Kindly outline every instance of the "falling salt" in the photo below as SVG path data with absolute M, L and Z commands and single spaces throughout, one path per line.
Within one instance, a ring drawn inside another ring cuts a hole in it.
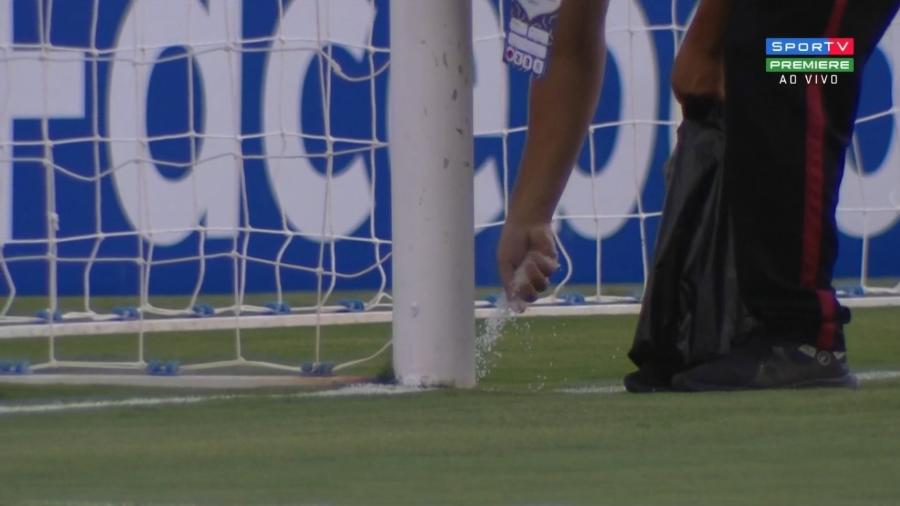
M 501 294 L 497 301 L 494 312 L 485 320 L 482 329 L 476 336 L 476 373 L 479 380 L 487 376 L 494 362 L 501 357 L 501 353 L 496 350 L 497 343 L 509 324 L 515 321 L 515 316 L 522 313 L 528 308 L 528 303 L 516 296 L 509 300 L 505 294 Z M 513 293 L 518 294 L 522 286 L 529 282 L 527 273 L 529 264 L 536 264 L 535 258 L 539 258 L 543 263 L 556 263 L 555 259 L 534 251 L 528 253 L 513 275 Z M 530 351 L 533 343 L 529 342 L 525 344 Z
M 479 380 L 484 378 L 490 371 L 492 365 L 502 354 L 496 350 L 497 344 L 507 326 L 515 317 L 517 313 L 511 306 L 505 295 L 501 295 L 497 301 L 495 310 L 489 317 L 484 320 L 483 325 L 476 337 L 476 373 Z

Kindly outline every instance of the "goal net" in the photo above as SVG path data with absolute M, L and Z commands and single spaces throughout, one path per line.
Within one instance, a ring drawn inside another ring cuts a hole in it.
M 406 98 L 391 95 L 390 3 L 386 0 L 185 0 L 177 2 L 90 0 L 0 0 L 0 362 L 32 357 L 33 367 L 145 368 L 155 360 L 151 335 L 165 333 L 201 343 L 210 336 L 225 340 L 228 351 L 213 359 L 196 359 L 191 345 L 184 346 L 182 370 L 248 364 L 292 371 L 329 362 L 328 371 L 345 369 L 387 349 L 390 331 L 349 350 L 345 337 L 328 339 L 335 325 L 390 322 L 392 305 L 391 155 L 388 140 L 389 103 Z M 694 6 L 693 1 L 612 0 L 608 19 L 609 56 L 601 103 L 554 221 L 563 262 L 552 293 L 530 311 L 536 315 L 635 312 L 644 286 L 663 197 L 662 167 L 672 146 L 679 113 L 667 84 L 673 58 Z M 896 304 L 900 277 L 900 133 L 895 98 L 900 96 L 900 24 L 895 20 L 867 68 L 859 122 L 841 194 L 841 255 L 837 268 L 843 294 L 860 304 Z M 483 315 L 493 310 L 498 281 L 493 255 L 525 139 L 528 78 L 503 64 L 503 38 L 509 0 L 472 0 L 474 63 L 474 209 L 476 309 Z M 289 359 L 272 359 L 263 345 L 247 351 L 262 328 L 299 341 Z M 91 336 L 116 351 L 87 357 L 60 351 L 71 336 Z M 393 79 L 418 80 L 420 75 L 393 75 Z

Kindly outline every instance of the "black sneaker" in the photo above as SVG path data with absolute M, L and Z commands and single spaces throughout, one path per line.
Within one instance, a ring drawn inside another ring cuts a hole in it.
M 734 350 L 729 354 L 672 377 L 672 387 L 679 391 L 721 391 L 763 389 L 829 387 L 857 388 L 858 379 L 851 373 L 847 364 L 846 352 L 820 350 L 810 345 L 790 344 L 767 346 L 757 344 Z
M 627 391 L 631 393 L 646 393 L 669 392 L 673 390 L 671 384 L 671 375 L 665 375 L 649 364 L 645 364 L 637 370 L 626 375 L 623 380 L 624 385 Z

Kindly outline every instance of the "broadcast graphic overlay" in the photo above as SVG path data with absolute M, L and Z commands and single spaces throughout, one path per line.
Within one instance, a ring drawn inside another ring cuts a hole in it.
M 766 72 L 779 74 L 779 84 L 838 84 L 841 73 L 855 73 L 854 38 L 769 38 L 766 42 Z

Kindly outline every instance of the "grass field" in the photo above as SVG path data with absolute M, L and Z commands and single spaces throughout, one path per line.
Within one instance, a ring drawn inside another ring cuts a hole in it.
M 0 416 L 0 504 L 62 505 L 115 504 L 452 505 L 900 505 L 900 379 L 866 381 L 859 391 L 787 391 L 728 394 L 671 394 L 636 396 L 596 387 L 615 384 L 631 368 L 626 356 L 635 317 L 584 317 L 519 321 L 500 340 L 489 375 L 472 391 L 432 391 L 392 396 L 311 397 L 298 391 L 270 390 L 185 406 L 129 407 Z M 857 371 L 900 371 L 900 309 L 857 310 L 850 331 L 850 358 Z M 195 394 L 119 387 L 13 387 L 0 383 L 0 407 L 81 401 L 99 401 Z M 209 358 L 220 347 L 227 356 L 229 335 L 154 337 L 148 348 L 156 358 Z M 287 330 L 247 336 L 250 355 L 281 360 L 309 350 L 310 338 L 301 331 Z M 376 349 L 389 333 L 386 325 L 328 329 L 325 338 L 332 357 L 350 356 L 353 349 Z M 67 357 L 118 358 L 132 353 L 129 340 L 105 338 L 68 339 L 59 352 Z M 0 343 L 0 357 L 41 358 L 43 343 Z M 382 360 L 360 371 L 369 375 L 386 365 Z

